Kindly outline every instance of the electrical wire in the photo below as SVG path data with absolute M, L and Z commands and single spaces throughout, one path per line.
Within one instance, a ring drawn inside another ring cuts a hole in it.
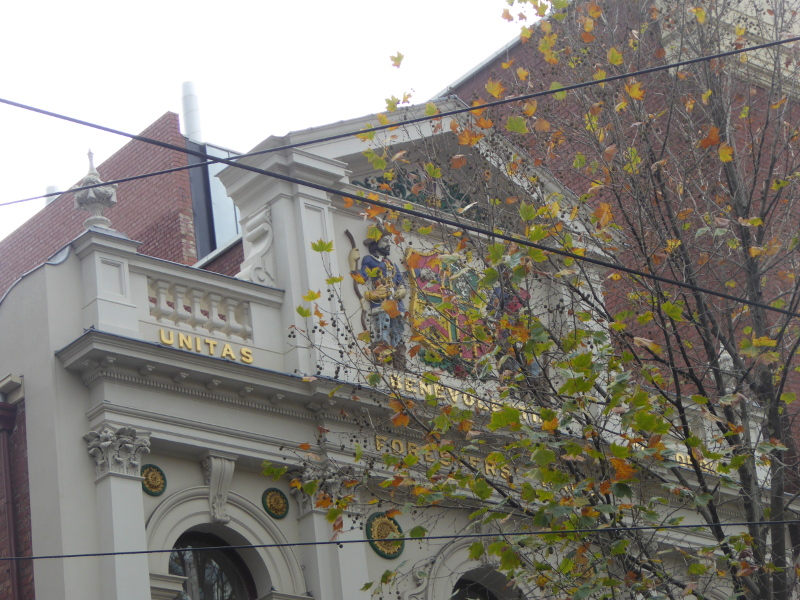
M 308 542 L 293 542 L 266 544 L 253 544 L 214 546 L 203 547 L 202 549 L 225 550 L 295 548 L 293 547 L 357 544 L 373 542 L 392 542 L 472 539 L 506 537 L 521 537 L 558 534 L 621 533 L 631 531 L 653 531 L 679 529 L 706 529 L 712 527 L 744 527 L 752 525 L 787 525 L 800 524 L 800 519 L 793 520 L 752 522 L 754 521 L 707 524 L 687 524 L 594 528 L 579 528 L 567 530 L 542 530 L 526 532 L 515 532 L 443 535 L 416 537 L 371 538 L 352 540 L 327 540 Z M 179 549 L 167 549 L 139 550 L 128 551 L 50 555 L 0 557 L 0 562 L 9 561 L 84 558 L 171 553 Z
M 330 187 L 287 175 L 236 162 L 228 158 L 213 157 L 215 161 L 234 167 L 297 185 L 380 207 L 458 229 L 536 249 L 552 254 L 663 283 L 705 294 L 729 300 L 736 303 L 759 308 L 793 317 L 800 317 L 799 313 L 760 302 L 746 299 L 722 292 L 694 285 L 596 258 L 582 255 L 536 243 L 525 238 L 491 231 L 475 226 L 415 210 L 403 204 L 393 203 L 373 199 L 367 200 L 363 197 Z M 210 158 L 207 154 L 158 140 L 121 132 L 132 139 L 205 159 Z M 11 103 L 16 106 L 33 110 L 61 118 L 59 115 L 17 103 Z M 88 124 L 104 130 L 110 129 L 100 125 Z M 71 121 L 79 121 L 70 117 L 63 117 Z M 0 103 L 11 102 L 0 98 Z
M 484 103 L 477 107 L 473 106 L 441 112 L 435 115 L 412 118 L 386 124 L 309 140 L 296 142 L 236 156 L 228 159 L 233 162 L 246 158 L 352 137 L 356 135 L 382 131 L 402 126 L 420 123 L 473 111 L 541 97 L 644 75 L 698 63 L 727 57 L 795 42 L 800 42 L 800 35 L 782 40 L 778 40 L 738 49 L 657 66 L 553 89 L 510 97 Z M 160 175 L 217 163 L 232 164 L 221 158 L 199 153 L 195 155 L 207 158 L 207 162 L 125 178 L 113 180 L 99 184 L 12 201 L 0 203 L 0 207 L 49 197 L 100 186 L 126 182 L 141 178 Z M 158 142 L 152 139 L 42 109 L 1 98 L 0 103 L 118 135 L 151 144 Z M 185 151 L 187 150 L 174 145 L 173 149 Z

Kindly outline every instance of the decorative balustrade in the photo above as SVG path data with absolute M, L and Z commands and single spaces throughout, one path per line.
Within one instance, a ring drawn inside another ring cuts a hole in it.
M 252 339 L 253 329 L 249 302 L 200 288 L 174 283 L 167 280 L 148 277 L 148 287 L 151 316 L 160 321 L 169 320 L 177 325 L 184 324 L 195 330 L 204 330 L 210 333 L 219 332 L 229 337 L 236 337 L 246 340 Z

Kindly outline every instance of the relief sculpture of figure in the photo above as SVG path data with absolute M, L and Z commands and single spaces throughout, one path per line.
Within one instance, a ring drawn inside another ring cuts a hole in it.
M 360 269 L 357 264 L 360 253 L 355 247 L 350 254 L 350 263 L 351 271 L 360 274 L 364 281 L 365 289 L 363 298 L 372 348 L 378 351 L 386 349 L 391 352 L 391 365 L 398 369 L 404 369 L 405 357 L 404 330 L 405 322 L 405 306 L 403 301 L 408 291 L 404 276 L 390 258 L 390 239 L 388 233 L 382 227 L 378 226 L 381 236 L 378 240 L 368 239 L 363 241 L 369 253 L 361 260 Z M 382 303 L 387 300 L 395 300 L 397 309 L 388 313 Z

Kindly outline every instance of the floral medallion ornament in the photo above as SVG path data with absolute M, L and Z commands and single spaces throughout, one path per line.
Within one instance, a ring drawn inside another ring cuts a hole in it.
M 268 488 L 262 495 L 262 504 L 266 512 L 272 517 L 276 519 L 282 519 L 287 516 L 289 508 L 288 500 L 285 494 L 280 490 L 276 488 Z
M 388 517 L 383 513 L 375 513 L 369 517 L 367 521 L 366 532 L 370 545 L 377 554 L 382 557 L 388 559 L 398 558 L 402 553 L 404 549 L 404 541 L 393 541 L 388 538 L 400 538 L 404 535 L 399 524 L 395 519 Z
M 159 496 L 164 493 L 167 483 L 166 477 L 164 473 L 158 466 L 151 464 L 144 464 L 141 469 L 141 475 L 143 478 L 142 487 L 144 492 L 152 496 Z

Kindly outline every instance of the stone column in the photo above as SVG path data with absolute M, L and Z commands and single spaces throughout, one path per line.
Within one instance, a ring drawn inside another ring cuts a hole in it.
M 104 424 L 98 431 L 91 431 L 84 436 L 90 456 L 95 460 L 96 468 L 97 516 L 99 552 L 143 551 L 147 549 L 140 471 L 141 454 L 149 452 L 149 438 L 130 427 L 113 428 Z M 101 590 L 104 600 L 141 600 L 150 598 L 150 576 L 146 554 L 109 556 L 101 558 L 102 572 Z

